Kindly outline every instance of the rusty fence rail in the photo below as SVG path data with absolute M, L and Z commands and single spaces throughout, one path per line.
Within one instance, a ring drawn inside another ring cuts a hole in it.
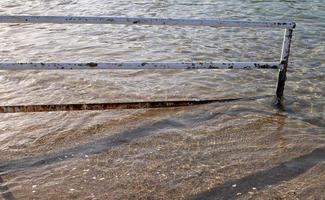
M 276 91 L 276 97 L 278 104 L 282 101 L 288 63 L 293 29 L 297 25 L 293 22 L 269 21 L 255 21 L 207 19 L 184 19 L 162 18 L 127 17 L 95 17 L 73 16 L 0 16 L 0 23 L 14 23 L 18 24 L 27 23 L 36 23 L 73 24 L 116 24 L 139 25 L 188 26 L 230 27 L 251 28 L 272 28 L 285 29 L 281 57 L 280 61 L 274 62 L 189 62 L 143 62 L 137 63 L 133 62 L 119 63 L 97 63 L 93 62 L 85 63 L 0 63 L 0 70 L 40 70 L 63 69 L 235 69 L 260 68 L 279 69 L 278 81 Z

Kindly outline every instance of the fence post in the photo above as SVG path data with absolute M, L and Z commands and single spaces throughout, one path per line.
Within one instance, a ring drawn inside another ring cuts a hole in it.
M 283 100 L 284 89 L 286 78 L 286 74 L 288 65 L 290 50 L 291 43 L 292 37 L 293 29 L 289 28 L 290 29 L 285 29 L 285 32 L 283 42 L 281 58 L 281 64 L 280 70 L 278 75 L 278 79 L 276 93 L 276 104 L 281 105 Z

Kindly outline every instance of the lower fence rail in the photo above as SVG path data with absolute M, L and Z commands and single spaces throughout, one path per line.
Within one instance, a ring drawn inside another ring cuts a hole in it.
M 0 106 L 0 113 L 9 113 L 30 112 L 43 112 L 66 111 L 70 111 L 93 110 L 99 110 L 122 109 L 138 109 L 157 108 L 180 107 L 188 106 L 205 104 L 215 102 L 218 100 L 200 100 L 198 101 L 164 101 L 142 102 L 136 102 L 114 103 L 104 103 L 82 104 L 74 104 L 40 105 L 31 105 L 9 106 Z M 217 101 L 220 102 L 226 102 L 224 101 Z
M 134 102 L 102 103 L 66 104 L 35 105 L 0 106 L 0 113 L 9 113 L 32 112 L 46 112 L 67 111 L 71 111 L 94 110 L 100 110 L 123 109 L 139 109 L 158 108 L 181 107 L 191 106 L 198 105 L 213 103 L 221 103 L 237 101 L 244 100 L 253 100 L 265 98 L 270 97 L 270 95 L 266 95 L 264 96 L 247 97 L 235 98 L 221 99 L 199 100 L 186 100 L 164 101 L 156 101 Z

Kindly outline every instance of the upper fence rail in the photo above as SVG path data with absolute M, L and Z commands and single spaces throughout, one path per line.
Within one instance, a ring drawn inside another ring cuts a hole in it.
M 149 25 L 166 25 L 189 26 L 200 26 L 223 27 L 248 27 L 257 28 L 261 27 L 268 28 L 282 28 L 291 29 L 295 28 L 296 24 L 294 22 L 268 21 L 235 20 L 208 19 L 188 19 L 166 18 L 156 18 L 134 17 L 113 17 L 109 16 L 105 17 L 96 17 L 74 16 L 0 16 L 0 23 L 44 23 L 67 24 L 125 24 L 130 25 L 134 24 Z

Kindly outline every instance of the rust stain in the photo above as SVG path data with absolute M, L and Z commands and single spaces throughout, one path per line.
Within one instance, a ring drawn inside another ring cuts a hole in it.
M 89 62 L 91 63 L 86 63 L 86 66 L 93 67 L 97 67 L 99 65 L 97 63 Z

